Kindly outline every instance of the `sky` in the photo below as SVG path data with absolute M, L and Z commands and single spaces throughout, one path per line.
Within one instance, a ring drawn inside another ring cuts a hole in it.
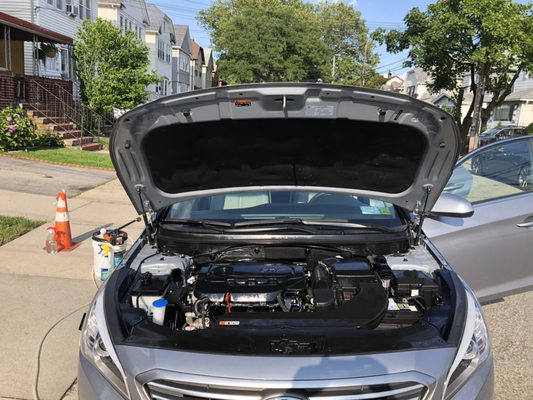
M 434 1 L 428 0 L 345 0 L 345 3 L 352 4 L 360 12 L 370 31 L 380 27 L 388 29 L 404 29 L 403 19 L 410 9 L 417 7 L 423 10 Z M 192 37 L 203 47 L 209 47 L 210 43 L 209 34 L 196 22 L 196 15 L 199 10 L 208 8 L 213 0 L 148 0 L 163 11 L 177 24 L 185 24 L 189 25 Z M 402 63 L 406 60 L 407 52 L 395 54 L 387 53 L 383 45 L 375 49 L 381 57 L 377 70 L 380 74 L 386 74 L 389 70 L 394 74 L 402 75 L 408 69 L 402 67 Z M 523 4 L 528 0 L 518 0 Z M 308 0 L 315 3 L 319 0 Z

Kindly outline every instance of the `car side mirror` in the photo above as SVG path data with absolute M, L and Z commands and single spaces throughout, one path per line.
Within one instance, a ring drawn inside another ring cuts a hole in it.
M 442 193 L 436 202 L 429 214 L 429 216 L 445 216 L 450 217 L 465 218 L 470 217 L 474 214 L 474 210 L 472 204 L 465 199 L 459 196 L 449 193 Z

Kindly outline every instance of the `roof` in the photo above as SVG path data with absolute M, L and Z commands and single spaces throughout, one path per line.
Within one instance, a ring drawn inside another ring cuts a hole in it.
M 406 76 L 410 74 L 414 74 L 417 81 L 418 82 L 424 82 L 428 80 L 428 76 L 426 72 L 421 68 L 419 67 L 415 67 L 415 68 L 409 71 L 408 71 Z
M 210 48 L 203 48 L 202 51 L 203 51 L 204 59 L 204 63 L 210 62 L 209 61 L 210 57 L 212 61 L 212 49 Z
M 178 45 L 182 45 L 186 37 L 189 30 L 189 26 L 187 25 L 174 24 L 174 30 L 176 38 L 176 44 Z
M 163 26 L 165 17 L 166 15 L 155 5 L 150 3 L 146 3 L 146 7 L 148 12 L 149 20 L 148 30 L 159 31 L 161 26 Z
M 201 51 L 202 48 L 201 47 L 194 39 L 191 39 L 191 46 L 192 44 L 191 53 L 191 59 L 196 60 L 199 58 Z
M 523 91 L 514 92 L 507 96 L 504 101 L 529 101 L 533 100 L 533 87 L 532 89 L 522 90 Z
M 5 25 L 10 26 L 29 33 L 37 35 L 42 38 L 51 40 L 60 43 L 73 45 L 73 39 L 70 37 L 45 28 L 2 12 L 0 12 L 0 23 Z
M 128 7 L 140 9 L 143 15 L 143 20 L 142 22 L 147 24 L 149 20 L 146 4 L 144 0 L 97 0 L 98 6 L 105 6 L 124 7 L 127 9 Z M 131 1 L 131 5 L 127 5 L 129 1 Z

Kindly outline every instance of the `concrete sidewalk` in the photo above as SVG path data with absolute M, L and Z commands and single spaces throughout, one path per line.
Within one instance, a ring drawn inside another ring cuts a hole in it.
M 33 399 L 34 384 L 37 365 L 37 350 L 42 337 L 52 325 L 78 307 L 83 308 L 64 320 L 46 337 L 41 354 L 38 391 L 41 399 L 60 399 L 76 379 L 76 371 L 79 335 L 78 326 L 82 315 L 93 296 L 96 288 L 91 276 L 93 259 L 90 235 L 102 227 L 116 227 L 134 219 L 137 215 L 117 179 L 83 193 L 76 198 L 68 199 L 72 234 L 75 241 L 80 241 L 81 245 L 73 251 L 50 255 L 43 250 L 47 225 L 53 226 L 56 205 L 54 196 L 41 195 L 0 190 L 0 208 L 2 215 L 18 215 L 50 222 L 5 245 L 0 248 L 0 290 L 3 296 L 4 323 L 0 324 L 0 398 Z M 131 238 L 136 238 L 142 230 L 142 223 L 135 223 L 127 228 Z

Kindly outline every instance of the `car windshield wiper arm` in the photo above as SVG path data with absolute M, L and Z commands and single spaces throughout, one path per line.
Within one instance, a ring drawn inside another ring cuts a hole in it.
M 398 227 L 391 228 L 380 226 L 362 224 L 350 222 L 344 219 L 331 219 L 327 220 L 323 219 L 300 219 L 294 218 L 292 219 L 255 220 L 238 222 L 233 225 L 235 228 L 248 227 L 270 226 L 275 225 L 288 225 L 292 224 L 297 225 L 305 225 L 314 226 L 346 228 L 377 231 L 384 232 L 395 232 L 402 231 L 406 228 L 402 225 L 400 230 Z
M 221 230 L 217 228 L 231 228 L 232 224 L 226 222 L 218 221 L 205 220 L 187 219 L 165 219 L 160 222 L 163 224 L 187 225 L 194 225 L 199 226 L 206 229 L 211 229 L 219 231 Z

